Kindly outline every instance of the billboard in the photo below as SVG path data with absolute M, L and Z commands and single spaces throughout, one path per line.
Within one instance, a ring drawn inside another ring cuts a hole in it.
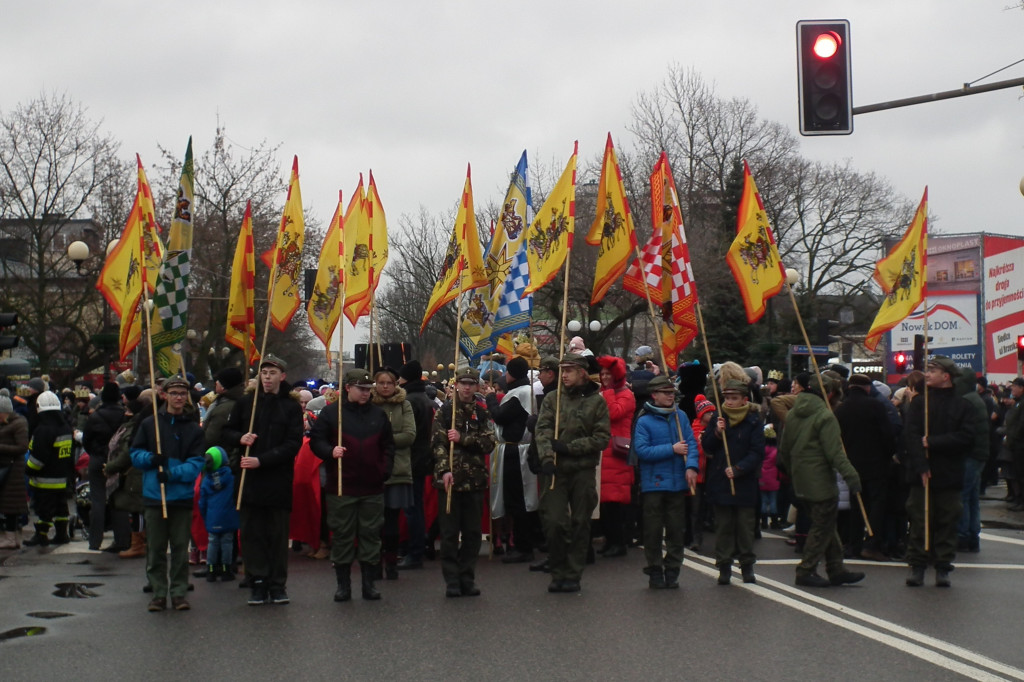
M 1016 341 L 1018 336 L 1024 334 L 1024 239 L 998 236 L 984 236 L 984 343 L 986 362 L 986 374 L 990 380 L 1002 383 L 1013 379 L 1017 374 Z

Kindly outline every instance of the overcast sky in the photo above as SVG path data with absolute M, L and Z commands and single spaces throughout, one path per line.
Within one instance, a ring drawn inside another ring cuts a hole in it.
M 324 222 L 330 218 L 340 188 L 348 198 L 360 171 L 373 170 L 390 224 L 403 213 L 444 211 L 460 197 L 467 162 L 472 163 L 476 204 L 499 200 L 523 148 L 534 163 L 563 166 L 577 138 L 583 160 L 599 155 L 609 130 L 620 148 L 633 144 L 626 129 L 637 93 L 661 83 L 671 62 L 698 70 L 724 97 L 748 97 L 766 117 L 797 130 L 795 24 L 798 19 L 850 19 L 855 105 L 955 89 L 1024 57 L 1024 9 L 1006 10 L 1013 0 L 796 1 L 701 3 L 672 0 L 559 0 L 510 2 L 395 0 L 391 2 L 183 0 L 167 3 L 108 0 L 0 1 L 4 38 L 0 43 L 0 108 L 4 111 L 45 91 L 67 92 L 121 142 L 125 158 L 138 151 L 149 170 L 160 161 L 157 144 L 182 149 L 190 133 L 198 151 L 211 145 L 218 117 L 237 146 L 280 142 L 281 176 L 286 177 L 293 153 L 299 156 L 303 200 Z M 979 231 L 1024 235 L 1024 200 L 1018 187 L 1024 172 L 1024 101 L 1018 88 L 856 117 L 853 136 L 802 139 L 803 154 L 818 160 L 851 160 L 857 171 L 875 171 L 916 202 L 927 184 L 935 227 L 948 233 Z M 1022 63 L 982 82 L 1024 77 Z

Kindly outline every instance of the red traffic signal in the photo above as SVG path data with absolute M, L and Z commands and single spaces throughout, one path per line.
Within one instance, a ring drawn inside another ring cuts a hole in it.
M 1024 362 L 1024 335 L 1017 336 L 1017 356 L 1019 361 Z
M 797 21 L 798 90 L 800 133 L 804 135 L 830 135 L 849 134 L 853 132 L 852 82 L 849 38 L 850 26 L 847 20 L 831 20 L 827 21 Z
M 895 367 L 897 373 L 906 373 L 909 362 L 909 358 L 905 352 L 897 352 L 893 359 Z

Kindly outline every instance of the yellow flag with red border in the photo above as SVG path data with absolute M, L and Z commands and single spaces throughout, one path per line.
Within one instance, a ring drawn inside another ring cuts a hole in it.
M 330 341 L 341 315 L 341 306 L 344 300 L 344 248 L 345 244 L 342 194 L 339 190 L 339 200 L 333 217 L 324 239 L 320 253 L 316 279 L 311 297 L 307 306 L 307 317 L 312 330 L 325 346 L 328 366 L 331 366 Z
M 526 235 L 530 282 L 524 290 L 524 295 L 534 293 L 552 280 L 558 273 L 572 247 L 575 217 L 576 168 L 577 161 L 578 142 L 574 142 L 574 150 L 560 178 L 542 206 L 536 213 Z
M 878 262 L 873 276 L 882 288 L 885 295 L 881 306 L 867 334 L 864 346 L 873 351 L 884 334 L 913 312 L 927 296 L 927 214 L 928 192 L 926 187 L 921 201 L 910 226 L 899 243 L 891 249 L 888 255 Z
M 301 299 L 300 284 L 304 278 L 304 270 L 302 262 L 302 253 L 304 242 L 304 219 L 299 181 L 298 161 L 295 155 L 293 162 L 287 197 L 275 246 L 263 254 L 262 259 L 271 269 L 268 297 L 270 301 L 270 316 L 274 327 L 281 331 L 285 330 L 299 307 Z
M 785 281 L 785 273 L 762 200 L 748 166 L 744 159 L 744 185 L 737 218 L 737 234 L 728 251 L 726 259 L 740 290 L 748 322 L 753 324 L 762 317 L 766 309 L 765 302 L 781 291 Z
M 467 164 L 467 175 L 459 208 L 447 249 L 420 328 L 421 335 L 431 318 L 442 306 L 451 301 L 464 292 L 487 285 L 488 281 L 483 261 L 473 202 L 471 179 L 471 168 Z
M 256 347 L 255 339 L 254 296 L 255 261 L 250 202 L 247 203 L 232 263 L 227 322 L 225 336 L 226 341 L 244 352 L 249 366 L 259 362 L 259 351 Z
M 586 238 L 587 243 L 600 247 L 590 304 L 594 305 L 604 297 L 611 286 L 625 271 L 630 257 L 634 252 L 637 244 L 634 226 L 610 132 L 607 139 L 599 185 L 595 219 Z

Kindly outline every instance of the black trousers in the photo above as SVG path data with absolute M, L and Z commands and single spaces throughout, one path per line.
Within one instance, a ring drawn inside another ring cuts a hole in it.
M 441 490 L 439 496 L 439 509 L 438 518 L 440 526 L 442 572 L 446 585 L 469 585 L 475 583 L 475 568 L 482 544 L 482 517 L 483 491 L 452 492 L 450 513 L 446 511 L 448 492 Z
M 287 580 L 288 560 L 288 542 L 290 518 L 290 510 L 270 508 L 244 506 L 240 511 L 240 528 L 241 548 L 247 575 L 254 579 L 263 579 L 270 588 L 284 588 Z
M 526 507 L 518 444 L 507 443 L 501 445 L 503 449 L 502 486 L 506 517 L 511 519 L 515 550 L 525 553 L 533 551 L 539 522 L 537 512 L 527 512 Z

